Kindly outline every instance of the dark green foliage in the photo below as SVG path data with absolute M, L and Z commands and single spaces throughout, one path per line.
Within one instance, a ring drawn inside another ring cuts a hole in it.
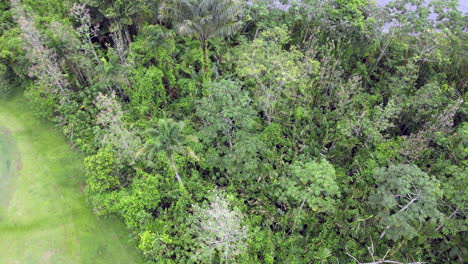
M 8 97 L 12 95 L 23 87 L 28 84 L 28 76 L 27 78 L 28 71 L 27 67 L 29 63 L 26 58 L 22 46 L 20 34 L 22 34 L 16 26 L 12 16 L 12 11 L 6 1 L 0 1 L 0 97 Z

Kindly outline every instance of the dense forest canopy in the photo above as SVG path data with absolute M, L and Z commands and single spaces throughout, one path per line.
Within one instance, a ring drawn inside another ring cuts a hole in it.
M 43 0 L 0 0 L 0 96 L 7 98 L 23 92 L 39 117 L 55 121 L 73 146 L 86 153 L 87 182 L 86 193 L 97 215 L 120 215 L 149 263 L 467 263 L 467 176 L 468 132 L 467 113 L 468 49 L 467 16 L 459 11 L 457 0 L 394 0 L 383 8 L 368 0 L 303 0 L 299 1 L 239 0 Z

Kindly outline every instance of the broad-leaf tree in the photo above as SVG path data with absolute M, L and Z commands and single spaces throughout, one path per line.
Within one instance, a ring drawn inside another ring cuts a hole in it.
M 228 80 L 221 80 L 210 84 L 207 89 L 208 95 L 201 99 L 198 103 L 197 114 L 203 122 L 202 132 L 207 138 L 208 142 L 217 141 L 222 145 L 228 145 L 232 153 L 234 145 L 238 140 L 240 131 L 252 131 L 255 121 L 256 113 L 252 106 L 252 101 L 247 91 L 243 91 L 239 83 Z
M 418 235 L 422 227 L 431 223 L 434 229 L 442 215 L 437 208 L 437 203 L 442 194 L 439 187 L 440 183 L 435 179 L 419 169 L 416 165 L 408 164 L 402 164 L 398 165 L 391 165 L 387 168 L 378 168 L 374 174 L 377 187 L 376 191 L 369 199 L 371 206 L 377 210 L 377 217 L 384 228 L 381 237 L 386 236 L 394 241 L 404 238 L 410 239 Z
M 197 115 L 202 121 L 200 137 L 209 147 L 207 157 L 205 161 L 213 167 L 221 169 L 224 173 L 217 175 L 217 179 L 225 178 L 236 181 L 249 181 L 256 180 L 262 175 L 258 175 L 259 170 L 263 163 L 260 159 L 261 153 L 265 151 L 263 142 L 259 138 L 256 129 L 257 123 L 257 112 L 252 105 L 252 101 L 247 91 L 243 90 L 239 82 L 228 80 L 220 80 L 208 84 L 207 90 L 208 95 L 198 101 L 197 111 Z
M 272 122 L 278 109 L 278 105 L 287 99 L 291 99 L 303 93 L 318 67 L 318 63 L 310 58 L 306 57 L 302 52 L 292 45 L 288 50 L 283 49 L 283 45 L 286 45 L 290 41 L 285 28 L 276 27 L 276 28 L 262 32 L 260 37 L 251 42 L 243 44 L 238 47 L 234 57 L 231 58 L 236 65 L 236 73 L 241 77 L 245 79 L 246 83 L 253 86 L 254 93 L 258 98 L 258 104 L 267 119 L 268 123 Z
M 327 160 L 324 159 L 319 162 L 314 161 L 305 163 L 301 162 L 297 162 L 291 165 L 291 171 L 292 177 L 284 177 L 280 180 L 284 190 L 281 198 L 289 201 L 294 205 L 298 205 L 301 211 L 305 206 L 316 212 L 330 212 L 335 210 L 335 199 L 340 196 L 340 191 L 336 181 L 335 169 L 333 167 Z

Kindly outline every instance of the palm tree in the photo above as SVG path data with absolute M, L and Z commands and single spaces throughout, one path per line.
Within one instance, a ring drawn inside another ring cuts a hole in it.
M 190 137 L 183 134 L 182 131 L 184 124 L 183 122 L 177 122 L 172 119 L 160 119 L 158 122 L 158 129 L 151 129 L 147 132 L 154 138 L 147 142 L 145 146 L 144 150 L 149 152 L 150 156 L 154 156 L 156 153 L 163 152 L 166 154 L 172 168 L 179 183 L 179 184 L 183 186 L 182 180 L 178 172 L 174 158 L 174 154 L 187 154 L 197 159 L 198 159 L 187 143 L 196 140 L 194 137 Z
M 201 43 L 201 47 L 203 52 L 203 69 L 206 74 L 207 70 L 207 40 L 213 37 L 222 37 L 231 35 L 237 32 L 241 26 L 240 18 L 242 10 L 242 0 L 163 0 L 160 6 L 160 13 L 159 18 L 164 21 L 171 21 L 181 35 L 198 37 Z

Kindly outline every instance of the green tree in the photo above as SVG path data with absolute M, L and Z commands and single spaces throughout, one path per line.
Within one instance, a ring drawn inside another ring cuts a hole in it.
M 128 228 L 129 228 L 133 231 L 137 231 L 147 229 L 152 222 L 152 217 L 151 212 L 153 212 L 157 209 L 160 202 L 161 196 L 159 187 L 160 185 L 159 181 L 160 177 L 159 175 L 152 175 L 141 171 L 137 171 L 133 182 L 126 188 L 118 193 L 118 194 L 113 205 L 113 211 L 120 212 Z
M 235 55 L 231 58 L 236 65 L 236 73 L 241 77 L 245 78 L 246 84 L 253 86 L 253 93 L 258 99 L 258 104 L 263 111 L 269 124 L 272 122 L 274 116 L 278 109 L 279 102 L 284 102 L 286 98 L 292 98 L 304 92 L 317 70 L 319 63 L 306 56 L 299 50 L 293 46 L 287 50 L 283 49 L 283 45 L 286 45 L 290 39 L 285 28 L 277 27 L 261 32 L 261 36 L 250 43 L 245 43 L 238 47 Z
M 87 187 L 90 192 L 95 193 L 101 193 L 116 189 L 120 183 L 118 179 L 115 175 L 115 156 L 113 151 L 110 147 L 106 147 L 99 150 L 96 155 L 86 157 L 84 161 L 85 166 L 87 169 Z
M 228 80 L 220 80 L 209 84 L 207 90 L 208 95 L 198 101 L 197 114 L 201 121 L 201 138 L 208 147 L 207 156 L 205 160 L 208 166 L 212 168 L 215 167 L 220 169 L 222 172 L 216 175 L 216 179 L 227 179 L 233 181 L 245 181 L 252 182 L 258 178 L 259 168 L 262 166 L 261 155 L 264 151 L 264 144 L 259 138 L 256 129 L 258 127 L 257 116 L 257 112 L 254 108 L 248 92 L 242 89 L 240 83 Z
M 419 234 L 418 229 L 423 228 L 423 223 L 428 224 L 435 230 L 435 226 L 442 216 L 437 207 L 437 203 L 442 194 L 439 182 L 422 171 L 415 165 L 410 164 L 402 164 L 398 165 L 391 165 L 387 168 L 378 168 L 374 174 L 374 178 L 377 186 L 376 192 L 369 198 L 370 205 L 377 210 L 377 217 L 381 223 L 385 228 L 380 237 L 386 236 L 390 239 L 397 241 L 401 238 L 411 239 Z
M 340 191 L 336 181 L 335 169 L 333 167 L 327 160 L 324 159 L 319 162 L 306 162 L 308 163 L 298 162 L 294 163 L 291 167 L 292 178 L 288 177 L 284 177 L 280 180 L 284 190 L 282 194 L 282 199 L 288 200 L 293 204 L 299 205 L 299 209 L 302 210 L 306 206 L 314 211 L 321 212 L 332 212 L 335 208 L 335 199 L 340 196 Z
M 184 0 L 163 0 L 160 6 L 160 20 L 172 22 L 180 34 L 188 36 L 195 36 L 200 40 L 201 48 L 203 52 L 203 71 L 207 73 L 208 60 L 207 51 L 208 40 L 213 37 L 222 37 L 231 35 L 235 33 L 240 29 L 241 23 L 240 18 L 243 8 L 242 1 L 238 0 L 196 0 L 192 1 Z
M 243 91 L 239 83 L 228 80 L 221 80 L 209 84 L 207 91 L 208 95 L 201 99 L 198 103 L 197 114 L 202 121 L 202 131 L 209 142 L 215 141 L 219 143 L 228 145 L 230 151 L 233 151 L 233 147 L 237 140 L 239 131 L 247 131 L 252 130 L 255 124 L 255 120 L 256 113 L 252 106 L 252 101 L 247 91 Z
M 150 156 L 154 156 L 157 152 L 164 152 L 169 160 L 171 166 L 180 185 L 184 186 L 182 180 L 178 172 L 174 157 L 177 154 L 187 154 L 197 159 L 195 154 L 187 144 L 191 141 L 195 141 L 194 137 L 184 135 L 182 131 L 185 125 L 183 122 L 177 122 L 172 119 L 160 119 L 158 122 L 158 129 L 149 129 L 148 134 L 153 137 L 146 142 L 144 150 L 145 151 L 149 152 Z

